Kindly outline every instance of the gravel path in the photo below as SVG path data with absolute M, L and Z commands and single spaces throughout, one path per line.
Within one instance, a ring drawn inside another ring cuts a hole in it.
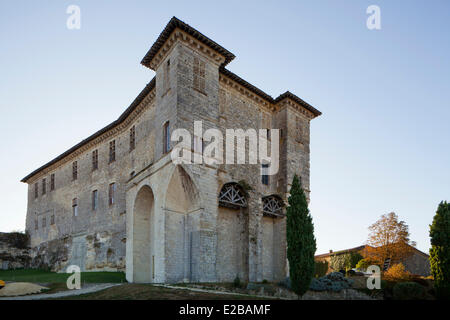
M 6 297 L 0 298 L 0 300 L 35 300 L 55 298 L 59 298 L 73 296 L 100 291 L 120 284 L 112 283 L 104 283 L 100 284 L 85 284 L 81 289 L 77 290 L 71 290 L 59 292 L 51 294 L 37 294 L 24 296 L 10 297 Z

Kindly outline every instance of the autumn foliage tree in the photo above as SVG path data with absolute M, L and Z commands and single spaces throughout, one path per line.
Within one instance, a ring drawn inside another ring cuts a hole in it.
M 413 247 L 417 244 L 410 240 L 409 227 L 404 221 L 399 221 L 398 216 L 393 212 L 388 214 L 382 215 L 380 219 L 369 227 L 370 232 L 367 243 L 368 243 L 367 254 L 372 260 L 376 261 L 378 265 L 382 266 L 387 258 L 390 258 L 392 262 L 399 262 L 406 258 L 413 253 Z

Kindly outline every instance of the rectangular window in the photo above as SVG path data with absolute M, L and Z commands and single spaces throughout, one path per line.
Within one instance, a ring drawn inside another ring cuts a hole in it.
M 51 174 L 51 180 L 50 187 L 50 191 L 54 191 L 55 189 L 55 174 Z
M 193 73 L 194 77 L 193 78 L 193 88 L 203 93 L 205 93 L 205 66 L 205 62 L 200 59 L 196 57 L 194 58 Z
M 43 217 L 42 220 L 42 227 L 45 228 L 46 226 L 46 217 Z
M 203 154 L 204 146 L 204 142 L 202 138 L 198 136 L 194 135 L 194 152 L 197 153 Z
M 38 219 L 35 219 L 35 230 L 38 230 Z
M 74 198 L 72 201 L 72 205 L 73 215 L 74 217 L 78 216 L 78 202 L 77 198 Z
M 116 185 L 115 183 L 111 183 L 109 186 L 109 204 L 110 206 L 115 204 L 115 197 Z
M 302 122 L 300 117 L 296 117 L 296 141 L 301 143 L 302 141 Z
M 93 211 L 97 210 L 98 204 L 98 191 L 96 190 L 95 189 L 92 193 L 92 209 Z
M 116 158 L 115 147 L 115 140 L 114 140 L 110 142 L 109 151 L 109 163 L 110 163 L 114 162 Z
M 168 121 L 164 124 L 163 131 L 163 153 L 165 153 L 169 152 L 170 148 L 170 130 L 169 121 Z
M 43 195 L 46 194 L 46 181 L 45 177 L 42 181 L 42 193 Z
M 269 185 L 269 175 L 265 174 L 268 168 L 268 164 L 262 164 L 262 184 L 267 185 Z
M 135 126 L 133 126 L 132 128 L 131 126 L 130 133 L 130 151 L 134 150 L 135 148 Z
M 98 169 L 98 150 L 94 150 L 92 154 L 92 165 L 93 171 Z
M 73 176 L 73 180 L 77 180 L 78 174 L 77 165 L 77 161 L 74 161 L 73 164 L 73 170 L 72 174 Z
M 262 129 L 267 129 L 267 134 L 266 139 L 270 141 L 270 136 L 271 120 L 269 115 L 265 113 L 263 113 L 262 116 Z
M 38 183 L 36 182 L 34 186 L 34 190 L 35 189 L 34 191 L 35 195 L 35 198 L 38 198 Z
M 164 76 L 163 82 L 164 90 L 164 94 L 169 90 L 170 86 L 170 58 L 165 65 Z
M 53 225 L 55 224 L 55 216 L 54 213 L 51 217 L 51 221 L 50 224 Z

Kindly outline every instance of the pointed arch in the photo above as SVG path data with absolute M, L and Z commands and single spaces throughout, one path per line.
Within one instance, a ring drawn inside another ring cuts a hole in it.
M 247 196 L 244 190 L 239 184 L 234 182 L 230 182 L 223 185 L 219 193 L 219 206 L 235 209 L 243 208 L 247 208 Z
M 199 192 L 191 177 L 181 165 L 177 165 L 174 169 L 169 180 L 165 196 L 165 244 L 165 255 L 170 258 L 166 260 L 166 281 L 170 283 L 189 281 L 198 278 L 198 264 L 196 260 L 199 243 L 198 223 L 201 212 Z
M 282 199 L 277 195 L 270 195 L 262 198 L 263 204 L 263 214 L 264 216 L 273 217 L 284 217 L 285 215 L 283 211 L 284 203 Z
M 165 208 L 172 211 L 180 213 L 186 213 L 194 211 L 200 207 L 200 196 L 197 188 L 192 179 L 189 175 L 181 165 L 177 165 L 174 170 L 168 184 L 165 201 Z

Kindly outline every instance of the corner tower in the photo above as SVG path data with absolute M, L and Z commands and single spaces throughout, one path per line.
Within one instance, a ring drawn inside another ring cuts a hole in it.
M 203 130 L 213 127 L 218 127 L 219 111 L 219 70 L 236 57 L 226 49 L 185 23 L 173 16 L 156 41 L 144 57 L 140 63 L 156 72 L 156 102 L 158 116 L 170 119 L 171 129 L 182 128 L 189 130 L 193 138 L 193 121 L 203 120 Z

